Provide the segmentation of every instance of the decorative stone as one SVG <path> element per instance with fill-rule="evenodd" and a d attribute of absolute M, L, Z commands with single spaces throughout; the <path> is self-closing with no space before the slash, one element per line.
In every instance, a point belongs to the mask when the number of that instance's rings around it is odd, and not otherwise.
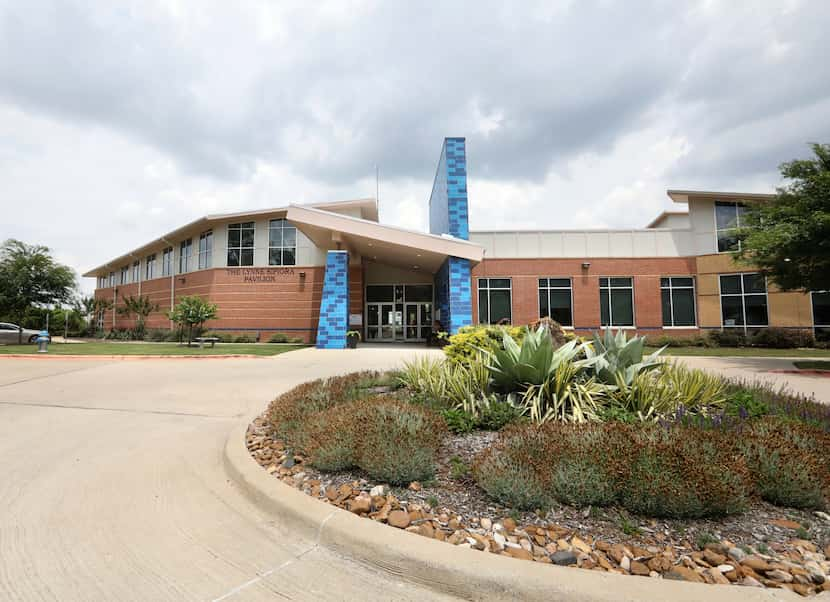
<path fill-rule="evenodd" d="M 741 582 L 741 585 L 750 587 L 754 587 L 763 588 L 763 584 L 756 579 L 750 576 L 745 576 Z"/>
<path fill-rule="evenodd" d="M 489 531 L 492 527 L 492 523 L 491 519 L 485 517 L 480 520 L 480 524 L 481 528 L 482 528 Z"/>
<path fill-rule="evenodd" d="M 629 572 L 631 568 L 631 561 L 629 557 L 627 556 L 623 556 L 619 564 L 620 568 L 627 572 Z"/>
<path fill-rule="evenodd" d="M 803 527 L 798 522 L 787 519 L 775 519 L 770 521 L 770 524 L 781 528 L 788 529 L 797 530 Z"/>
<path fill-rule="evenodd" d="M 422 487 L 421 483 L 416 481 L 412 481 L 409 485 L 408 489 L 415 492 L 421 491 Z"/>
<path fill-rule="evenodd" d="M 557 551 L 549 556 L 550 560 L 555 564 L 560 566 L 564 566 L 575 565 L 577 562 L 577 557 L 573 552 L 569 551 Z"/>
<path fill-rule="evenodd" d="M 354 513 L 360 515 L 369 513 L 371 509 L 371 499 L 367 497 L 361 496 L 351 500 L 349 504 L 349 510 Z"/>
<path fill-rule="evenodd" d="M 373 487 L 370 491 L 370 496 L 373 497 L 380 496 L 384 496 L 386 492 L 386 487 L 383 485 L 378 485 Z"/>
<path fill-rule="evenodd" d="M 727 553 L 728 557 L 736 562 L 741 563 L 745 559 L 747 555 L 741 548 L 735 547 L 730 547 Z"/>
<path fill-rule="evenodd" d="M 774 569 L 766 572 L 766 576 L 770 579 L 781 582 L 788 583 L 793 581 L 793 576 L 789 573 L 783 570 L 779 569 Z"/>
<path fill-rule="evenodd" d="M 523 549 L 507 548 L 507 554 L 514 558 L 525 560 L 533 560 L 533 555 L 528 550 Z"/>
<path fill-rule="evenodd" d="M 725 563 L 726 557 L 708 548 L 703 551 L 703 558 L 709 565 L 713 566 L 717 566 Z"/>
<path fill-rule="evenodd" d="M 587 554 L 590 554 L 592 550 L 590 545 L 589 545 L 578 537 L 577 536 L 573 536 L 570 543 L 574 548 Z"/>
<path fill-rule="evenodd" d="M 516 521 L 509 517 L 503 520 L 502 523 L 505 529 L 508 533 L 512 533 L 516 529 L 517 525 Z"/>
<path fill-rule="evenodd" d="M 745 558 L 741 564 L 750 568 L 755 571 L 765 572 L 772 568 L 768 562 L 762 558 L 758 556 L 754 555 L 750 555 Z"/>
<path fill-rule="evenodd" d="M 679 565 L 663 575 L 664 578 L 668 579 L 693 582 L 703 583 L 704 579 L 697 573 L 691 569 Z"/>
<path fill-rule="evenodd" d="M 408 513 L 402 510 L 395 510 L 391 512 L 390 511 L 387 521 L 388 524 L 394 527 L 404 529 L 410 525 L 411 521 Z"/>
<path fill-rule="evenodd" d="M 630 572 L 634 575 L 645 576 L 649 575 L 650 571 L 646 564 L 639 561 L 632 561 L 630 567 Z"/>

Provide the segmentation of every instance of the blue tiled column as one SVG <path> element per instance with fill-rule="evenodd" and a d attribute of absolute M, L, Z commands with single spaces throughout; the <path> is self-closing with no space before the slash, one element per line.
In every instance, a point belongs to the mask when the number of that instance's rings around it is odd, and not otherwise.
<path fill-rule="evenodd" d="M 348 275 L 349 261 L 348 251 L 328 251 L 317 334 L 316 347 L 322 349 L 346 349 L 346 333 L 348 329 L 349 295 Z"/>
<path fill-rule="evenodd" d="M 464 240 L 469 240 L 466 150 L 464 138 L 445 138 L 438 164 L 429 203 L 430 213 L 430 232 L 435 235 L 448 234 Z"/>
<path fill-rule="evenodd" d="M 440 321 L 443 327 L 451 334 L 455 334 L 459 328 L 472 324 L 472 305 L 471 272 L 469 260 L 449 256 L 435 276 L 434 282 L 436 293 L 436 306 L 440 311 Z"/>

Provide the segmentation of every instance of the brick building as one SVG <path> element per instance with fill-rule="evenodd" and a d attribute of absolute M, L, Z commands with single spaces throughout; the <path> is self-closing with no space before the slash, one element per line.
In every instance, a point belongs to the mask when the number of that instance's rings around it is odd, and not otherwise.
<path fill-rule="evenodd" d="M 830 338 L 830 292 L 780 292 L 749 267 L 735 264 L 729 253 L 738 243 L 734 235 L 746 203 L 766 202 L 772 195 L 670 190 L 668 196 L 687 210 L 664 212 L 643 229 L 597 230 L 469 231 L 466 150 L 463 138 L 447 138 L 442 146 L 429 205 L 429 234 L 379 224 L 376 199 L 367 199 L 205 216 L 83 274 L 97 279 L 96 296 L 112 299 L 117 308 L 127 296 L 145 295 L 161 307 L 146 323 L 149 328 L 170 328 L 165 313 L 180 295 L 200 295 L 219 305 L 219 317 L 206 326 L 219 331 L 258 333 L 265 339 L 277 331 L 329 348 L 342 348 L 347 330 L 360 330 L 367 341 L 423 341 L 436 325 L 453 332 L 465 324 L 506 321 L 522 325 L 547 315 L 580 333 L 606 327 L 627 329 L 649 335 L 693 336 L 709 329 L 733 328 L 751 330 L 773 326 L 814 330 L 818 338 Z M 130 328 L 134 323 L 111 309 L 98 317 L 101 329 Z"/>

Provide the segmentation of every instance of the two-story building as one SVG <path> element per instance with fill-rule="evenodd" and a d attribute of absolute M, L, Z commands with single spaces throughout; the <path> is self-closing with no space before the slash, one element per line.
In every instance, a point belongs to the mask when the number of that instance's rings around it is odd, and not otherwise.
<path fill-rule="evenodd" d="M 830 338 L 830 292 L 803 293 L 778 291 L 749 266 L 735 264 L 730 253 L 738 243 L 735 234 L 746 204 L 767 202 L 773 195 L 671 190 L 667 195 L 686 210 L 664 212 L 643 229 L 470 231 L 465 139 L 448 137 L 442 147 L 429 204 L 429 234 L 380 224 L 376 199 L 287 206 L 248 212 L 205 216 L 85 273 L 97 279 L 96 296 L 112 299 L 116 308 L 127 296 L 146 295 L 161 308 L 147 322 L 149 328 L 171 327 L 165 313 L 180 295 L 199 295 L 217 304 L 219 317 L 206 326 L 217 331 L 260 333 L 264 339 L 279 331 L 325 347 L 344 347 L 346 330 L 359 330 L 367 341 L 423 341 L 435 327 L 453 332 L 465 324 L 507 322 L 524 325 L 546 315 L 579 332 L 617 327 L 651 335 L 692 336 L 709 329 L 734 328 L 745 330 L 769 327 L 813 329 L 819 338 Z M 101 329 L 132 327 L 132 321 L 111 310 L 97 317 Z"/>

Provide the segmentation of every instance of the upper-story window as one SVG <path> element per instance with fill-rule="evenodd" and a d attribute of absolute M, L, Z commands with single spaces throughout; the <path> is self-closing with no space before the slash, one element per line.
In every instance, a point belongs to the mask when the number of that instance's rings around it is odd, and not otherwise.
<path fill-rule="evenodd" d="M 539 318 L 549 317 L 565 327 L 573 327 L 572 310 L 572 290 L 570 278 L 539 278 Z"/>
<path fill-rule="evenodd" d="M 107 286 L 107 277 L 105 276 L 99 276 L 97 280 L 97 288 L 106 288 Z"/>
<path fill-rule="evenodd" d="M 199 245 L 198 269 L 204 269 L 212 267 L 213 243 L 213 234 L 211 230 L 200 234 Z"/>
<path fill-rule="evenodd" d="M 816 339 L 820 341 L 830 341 L 830 291 L 815 291 L 811 293 L 812 305 L 813 321 Z"/>
<path fill-rule="evenodd" d="M 110 272 L 109 275 L 109 287 L 114 287 L 116 283 L 116 276 L 115 272 Z"/>
<path fill-rule="evenodd" d="M 145 266 L 145 280 L 149 280 L 155 278 L 155 273 L 156 255 L 152 254 L 147 256 Z"/>
<path fill-rule="evenodd" d="M 168 247 L 163 250 L 162 257 L 162 276 L 168 276 L 172 275 L 173 265 L 173 247 Z"/>
<path fill-rule="evenodd" d="M 229 224 L 228 229 L 227 264 L 229 267 L 252 266 L 254 262 L 255 222 L 245 222 Z"/>
<path fill-rule="evenodd" d="M 737 229 L 743 227 L 743 217 L 746 211 L 746 206 L 742 203 L 717 201 L 715 204 L 715 213 L 717 244 L 717 248 L 718 252 L 726 252 L 740 249 L 740 242 L 737 236 Z"/>
<path fill-rule="evenodd" d="M 141 265 L 140 261 L 134 261 L 132 268 L 132 282 L 140 282 L 140 269 Z"/>
<path fill-rule="evenodd" d="M 191 270 L 192 244 L 192 239 L 188 239 L 180 242 L 179 269 L 179 273 L 185 273 Z"/>
<path fill-rule="evenodd" d="M 600 287 L 601 327 L 634 327 L 634 319 L 633 279 L 629 277 L 602 277 L 599 279 Z"/>
<path fill-rule="evenodd" d="M 479 307 L 479 322 L 483 324 L 495 324 L 506 321 L 510 323 L 512 316 L 511 278 L 478 278 Z"/>
<path fill-rule="evenodd" d="M 121 268 L 120 273 L 119 280 L 119 284 L 124 285 L 129 283 L 129 266 L 125 266 Z"/>
<path fill-rule="evenodd" d="M 269 265 L 278 266 L 288 266 L 296 264 L 296 249 L 297 233 L 296 228 L 284 219 L 276 219 L 269 222 Z"/>

